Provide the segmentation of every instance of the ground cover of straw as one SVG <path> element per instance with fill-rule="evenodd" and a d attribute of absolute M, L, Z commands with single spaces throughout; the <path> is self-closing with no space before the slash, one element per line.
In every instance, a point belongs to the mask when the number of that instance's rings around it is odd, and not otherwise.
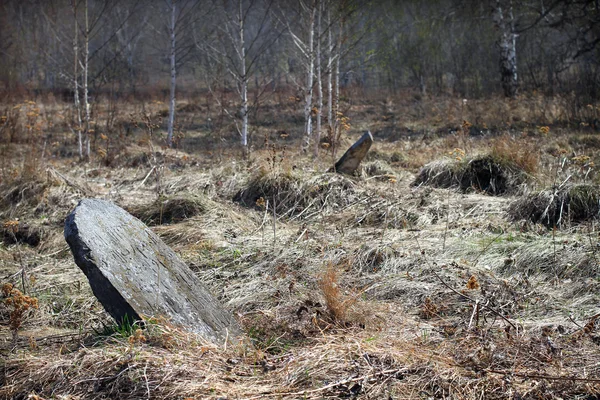
<path fill-rule="evenodd" d="M 392 157 L 413 144 L 402 142 L 390 151 L 375 144 L 374 153 L 381 156 L 365 162 L 358 177 L 327 174 L 327 162 L 313 163 L 296 154 L 275 165 L 260 153 L 249 163 L 232 160 L 209 166 L 196 163 L 192 154 L 172 153 L 180 168 L 164 168 L 160 184 L 162 197 L 156 195 L 156 180 L 147 178 L 150 165 L 117 168 L 50 165 L 43 174 L 2 191 L 2 221 L 15 220 L 40 229 L 41 241 L 35 248 L 24 243 L 0 245 L 0 278 L 21 288 L 39 299 L 40 309 L 27 315 L 15 343 L 9 330 L 7 309 L 2 309 L 0 331 L 2 356 L 0 398 L 65 398 L 74 399 L 129 398 L 277 398 L 522 398 L 583 398 L 600 395 L 600 329 L 597 322 L 600 311 L 600 276 L 597 221 L 593 218 L 554 228 L 508 215 L 520 195 L 491 196 L 481 192 L 412 185 L 419 171 Z M 61 232 L 64 217 L 84 195 L 110 199 L 141 217 L 181 256 L 213 293 L 233 312 L 245 332 L 243 344 L 208 344 L 161 319 L 152 322 L 147 329 L 119 331 L 94 298 L 84 276 L 74 264 Z M 562 180 L 551 174 L 531 180 L 530 194 Z M 469 141 L 473 155 L 486 151 L 486 142 Z M 451 159 L 440 150 L 435 159 Z M 443 139 L 432 146 L 447 146 Z"/>

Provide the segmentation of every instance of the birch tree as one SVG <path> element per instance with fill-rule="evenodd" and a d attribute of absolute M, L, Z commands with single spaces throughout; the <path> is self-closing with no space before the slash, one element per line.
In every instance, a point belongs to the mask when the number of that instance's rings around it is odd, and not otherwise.
<path fill-rule="evenodd" d="M 191 28 L 199 17 L 197 7 L 201 4 L 200 0 L 165 0 L 166 6 L 168 13 L 168 20 L 166 25 L 168 37 L 168 45 L 170 80 L 169 112 L 167 124 L 167 135 L 166 142 L 169 147 L 173 147 L 174 129 L 175 126 L 177 71 L 187 60 L 193 47 L 193 42 L 189 34 Z"/>
<path fill-rule="evenodd" d="M 312 156 L 317 158 L 322 130 L 324 105 L 323 75 L 326 75 L 327 95 L 327 120 L 333 155 L 336 150 L 336 144 L 340 134 L 338 120 L 340 88 L 339 78 L 340 74 L 340 60 L 351 46 L 343 46 L 346 39 L 345 27 L 347 19 L 358 9 L 357 3 L 352 0 L 333 1 L 321 0 L 311 0 L 307 2 L 299 0 L 299 23 L 293 26 L 289 18 L 282 17 L 286 22 L 288 31 L 297 54 L 305 68 L 303 81 L 300 85 L 304 95 L 303 109 L 304 113 L 304 126 L 302 142 L 302 150 L 307 151 L 313 140 Z M 323 53 L 323 43 L 327 37 L 327 44 Z M 316 90 L 316 107 L 312 107 Z M 313 130 L 313 113 L 317 126 Z M 326 26 L 323 27 L 323 18 L 326 18 Z"/>
<path fill-rule="evenodd" d="M 339 109 L 340 89 L 340 67 L 342 55 L 342 49 L 344 33 L 345 17 L 341 17 L 339 21 L 337 41 L 333 61 L 334 62 L 333 69 L 334 87 L 330 88 L 333 92 L 330 104 L 327 106 L 331 109 L 332 119 L 330 122 L 330 127 L 333 135 L 332 152 L 333 159 L 334 157 L 335 159 L 341 135 L 339 120 L 340 108 Z"/>
<path fill-rule="evenodd" d="M 79 27 L 77 17 L 77 4 L 76 0 L 73 0 L 72 3 L 74 19 L 74 23 L 73 48 L 74 59 L 73 72 L 74 105 L 76 118 L 76 129 L 78 141 L 78 151 L 80 160 L 82 160 L 84 156 L 83 150 L 82 129 L 82 118 L 79 91 L 79 46 L 78 37 Z"/>
<path fill-rule="evenodd" d="M 175 113 L 175 109 L 176 73 L 176 22 L 177 6 L 175 0 L 169 0 L 168 5 L 170 9 L 170 21 L 169 25 L 170 47 L 170 86 L 169 109 L 168 124 L 167 145 L 172 148 L 173 140 L 174 121 Z"/>
<path fill-rule="evenodd" d="M 255 83 L 255 102 L 269 82 L 264 82 L 259 86 L 256 71 L 261 58 L 269 47 L 280 37 L 281 33 L 271 16 L 271 11 L 274 0 L 261 1 L 257 0 L 223 0 L 218 8 L 219 22 L 209 37 L 201 38 L 198 34 L 195 38 L 197 48 L 207 54 L 212 61 L 225 67 L 230 76 L 233 80 L 239 97 L 238 112 L 232 112 L 214 95 L 215 99 L 223 109 L 234 121 L 239 135 L 244 157 L 249 154 L 250 113 L 253 105 L 249 99 L 250 85 L 254 76 Z"/>
<path fill-rule="evenodd" d="M 86 159 L 90 159 L 90 114 L 89 91 L 88 79 L 89 69 L 89 44 L 90 36 L 89 13 L 88 0 L 85 0 L 84 7 L 84 21 L 85 25 L 84 36 L 84 50 L 83 73 L 83 98 L 84 104 L 85 126 L 85 155 Z"/>
<path fill-rule="evenodd" d="M 92 127 L 92 114 L 90 98 L 90 85 L 99 85 L 104 71 L 115 61 L 117 55 L 121 53 L 123 47 L 117 46 L 116 56 L 104 57 L 121 28 L 137 10 L 140 0 L 134 1 L 123 15 L 117 15 L 113 13 L 117 4 L 116 0 L 108 0 L 92 3 L 95 7 L 90 7 L 89 0 L 71 0 L 70 4 L 74 23 L 74 28 L 72 44 L 73 67 L 72 74 L 64 71 L 61 75 L 70 80 L 73 88 L 75 115 L 75 122 L 79 156 L 81 160 L 89 160 L 91 155 L 91 135 L 94 131 Z M 61 32 L 61 21 L 52 19 L 45 15 L 56 37 L 55 40 L 62 44 L 64 36 Z M 116 20 L 115 25 L 107 29 L 107 17 Z M 95 71 L 92 71 L 92 60 L 97 60 L 95 64 Z M 56 65 L 60 68 L 59 60 L 53 60 Z M 95 40 L 92 52 L 90 47 Z"/>
<path fill-rule="evenodd" d="M 493 20 L 499 32 L 499 38 L 497 43 L 500 53 L 500 70 L 503 92 L 506 97 L 514 97 L 518 89 L 517 52 L 516 48 L 517 34 L 515 30 L 515 21 L 512 0 L 496 0 L 493 9 Z"/>
<path fill-rule="evenodd" d="M 315 56 L 314 49 L 314 31 L 315 21 L 319 0 L 311 0 L 311 4 L 307 5 L 301 2 L 302 7 L 307 9 L 309 14 L 308 31 L 308 39 L 306 44 L 302 42 L 297 35 L 291 34 L 294 40 L 294 44 L 298 47 L 305 57 L 307 69 L 306 76 L 304 114 L 305 122 L 303 143 L 302 147 L 304 151 L 308 151 L 312 134 L 312 109 L 313 89 Z"/>
<path fill-rule="evenodd" d="M 316 127 L 314 135 L 313 157 L 318 159 L 322 125 L 323 97 L 322 72 L 321 57 L 322 55 L 321 51 L 322 35 L 322 18 L 324 6 L 323 2 L 319 2 L 317 16 L 317 32 L 316 55 L 316 65 L 317 87 L 317 104 Z"/>
<path fill-rule="evenodd" d="M 328 57 L 327 68 L 327 89 L 328 97 L 327 101 L 328 109 L 328 124 L 330 135 L 333 137 L 334 128 L 335 126 L 333 110 L 333 67 L 335 59 L 334 54 L 334 47 L 333 32 L 331 22 L 331 11 L 329 7 L 327 9 L 327 23 L 328 27 L 327 32 L 328 40 L 327 53 Z"/>
<path fill-rule="evenodd" d="M 297 4 L 299 9 L 297 12 L 299 17 L 299 24 L 294 27 L 291 20 L 285 11 L 280 10 L 280 17 L 285 23 L 289 34 L 305 69 L 304 84 L 299 84 L 302 90 L 304 99 L 304 127 L 301 147 L 303 152 L 308 152 L 313 133 L 312 122 L 313 100 L 315 73 L 315 24 L 320 2 L 322 0 L 298 0 Z"/>

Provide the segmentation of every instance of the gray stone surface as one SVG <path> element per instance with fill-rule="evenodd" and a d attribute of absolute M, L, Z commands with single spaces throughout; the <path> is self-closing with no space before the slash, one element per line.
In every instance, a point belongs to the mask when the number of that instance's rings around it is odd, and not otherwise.
<path fill-rule="evenodd" d="M 215 342 L 221 342 L 227 337 L 233 340 L 241 331 L 233 318 L 208 291 L 184 262 L 154 233 L 144 224 L 121 208 L 110 202 L 97 199 L 83 199 L 66 220 L 64 233 L 75 259 L 76 264 L 81 268 L 89 280 L 92 290 L 109 314 L 119 322 L 127 315 L 134 320 L 151 317 L 164 317 L 171 322 Z"/>
<path fill-rule="evenodd" d="M 333 171 L 344 174 L 353 174 L 357 169 L 369 150 L 373 142 L 373 138 L 371 133 L 367 130 L 358 141 L 354 143 L 338 161 L 335 165 Z"/>

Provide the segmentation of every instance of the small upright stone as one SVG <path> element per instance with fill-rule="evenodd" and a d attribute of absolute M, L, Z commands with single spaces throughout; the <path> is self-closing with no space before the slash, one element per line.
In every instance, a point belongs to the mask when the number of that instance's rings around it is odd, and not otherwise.
<path fill-rule="evenodd" d="M 373 142 L 373 138 L 371 132 L 367 130 L 358 141 L 354 143 L 338 161 L 335 165 L 332 172 L 336 172 L 350 175 L 355 172 L 369 150 Z"/>
<path fill-rule="evenodd" d="M 66 219 L 64 234 L 77 264 L 85 274 L 95 295 L 109 314 L 119 323 L 127 315 L 132 321 L 150 317 L 164 317 L 172 323 L 214 342 L 218 342 L 227 338 L 232 339 L 239 335 L 239 327 L 233 318 L 208 291 L 182 260 L 153 232 L 144 224 L 121 208 L 108 201 L 96 199 L 83 199 Z"/>

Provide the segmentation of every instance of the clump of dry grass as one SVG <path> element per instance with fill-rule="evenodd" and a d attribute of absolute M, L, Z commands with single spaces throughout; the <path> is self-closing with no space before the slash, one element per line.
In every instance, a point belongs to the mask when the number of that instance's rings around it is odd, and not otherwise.
<path fill-rule="evenodd" d="M 461 164 L 453 160 L 436 160 L 427 164 L 420 170 L 418 175 L 413 183 L 413 186 L 427 185 L 430 186 L 444 188 L 456 187 L 460 185 L 461 179 Z"/>
<path fill-rule="evenodd" d="M 34 247 L 39 245 L 40 242 L 43 235 L 43 230 L 38 226 L 28 224 L 18 220 L 8 220 L 3 223 L 0 229 L 2 240 L 6 245 L 21 243 L 27 244 Z"/>
<path fill-rule="evenodd" d="M 276 210 L 280 214 L 293 208 L 301 208 L 304 202 L 300 192 L 300 177 L 284 172 L 281 173 L 260 171 L 259 173 L 249 179 L 246 185 L 234 195 L 232 200 L 246 207 L 261 209 L 263 208 L 262 203 L 267 201 L 271 202 L 272 207 L 274 201 Z"/>
<path fill-rule="evenodd" d="M 580 242 L 565 243 L 561 240 L 557 245 L 553 242 L 552 237 L 541 237 L 534 241 L 528 242 L 511 250 L 510 257 L 505 258 L 503 262 L 499 262 L 499 271 L 508 276 L 517 276 L 522 275 L 528 277 L 542 277 L 549 279 L 557 277 L 574 280 L 570 288 L 574 292 L 580 289 L 587 293 L 590 284 L 585 279 L 596 277 L 600 271 L 597 251 L 595 244 L 587 245 Z M 577 298 L 582 303 L 583 296 L 574 294 L 571 298 Z M 571 296 L 564 294 L 567 298 Z"/>
<path fill-rule="evenodd" d="M 391 181 L 395 182 L 397 179 L 396 173 L 389 164 L 385 161 L 379 160 L 371 161 L 362 164 L 361 175 L 373 179 L 384 181 Z"/>
<path fill-rule="evenodd" d="M 407 209 L 401 206 L 396 202 L 385 199 L 379 201 L 374 204 L 366 204 L 348 213 L 347 224 L 351 226 L 362 227 L 380 227 L 383 229 L 404 229 L 411 228 L 417 225 L 419 220 L 419 214 L 414 210 Z"/>
<path fill-rule="evenodd" d="M 401 152 L 396 150 L 390 153 L 382 151 L 375 149 L 371 149 L 365 157 L 365 161 L 369 162 L 376 161 L 382 161 L 388 163 L 401 163 L 407 161 L 407 156 Z"/>
<path fill-rule="evenodd" d="M 180 195 L 164 198 L 159 198 L 152 203 L 136 206 L 128 211 L 143 222 L 150 226 L 176 223 L 208 211 L 207 200 L 200 196 L 196 195 Z"/>
<path fill-rule="evenodd" d="M 352 265 L 357 271 L 364 272 L 372 272 L 370 273 L 381 271 L 388 263 L 392 263 L 397 260 L 399 255 L 397 251 L 388 245 L 380 243 L 372 243 L 362 245 L 354 251 Z"/>
<path fill-rule="evenodd" d="M 489 155 L 498 163 L 508 165 L 513 165 L 520 169 L 526 173 L 532 175 L 537 174 L 540 161 L 540 156 L 539 149 L 530 142 L 525 140 L 518 140 L 507 135 L 504 135 L 492 141 Z"/>
<path fill-rule="evenodd" d="M 531 194 L 514 202 L 509 208 L 508 213 L 512 220 L 527 220 L 536 223 L 541 223 L 549 227 L 560 227 L 574 222 L 577 223 L 600 218 L 600 188 L 589 184 L 573 184 L 544 190 L 537 193 Z"/>
<path fill-rule="evenodd" d="M 491 154 L 470 159 L 434 161 L 424 166 L 412 184 L 413 186 L 428 185 L 443 188 L 450 188 L 455 187 L 464 192 L 473 191 L 479 191 L 491 195 L 502 195 L 515 193 L 522 189 L 524 184 L 528 181 L 529 175 L 524 169 L 513 161 Z"/>
<path fill-rule="evenodd" d="M 338 210 L 356 201 L 358 194 L 355 188 L 355 183 L 350 179 L 339 174 L 323 174 L 307 179 L 300 175 L 285 173 L 270 172 L 270 173 L 261 172 L 250 179 L 246 185 L 232 199 L 244 206 L 261 210 L 267 209 L 272 210 L 274 206 L 277 216 L 290 219 L 308 218 L 319 213 Z"/>
<path fill-rule="evenodd" d="M 578 135 L 570 137 L 568 141 L 570 145 L 578 147 L 589 150 L 595 150 L 600 149 L 600 136 L 596 135 Z"/>
<path fill-rule="evenodd" d="M 40 176 L 36 176 L 31 178 L 19 178 L 15 180 L 5 182 L 0 185 L 0 197 L 0 210 L 4 210 L 20 208 L 34 208 L 41 202 L 46 189 L 50 186 L 47 180 Z"/>
<path fill-rule="evenodd" d="M 41 218 L 48 222 L 62 226 L 66 214 L 77 202 L 82 196 L 93 197 L 94 193 L 85 183 L 81 183 L 75 179 L 67 177 L 53 168 L 48 168 L 45 173 L 40 172 L 36 175 L 27 177 L 21 176 L 13 180 L 8 180 L 0 184 L 0 219 L 13 219 L 17 218 L 31 222 L 35 219 Z"/>
<path fill-rule="evenodd" d="M 357 296 L 346 296 L 340 287 L 340 269 L 344 266 L 341 266 L 330 263 L 320 277 L 318 283 L 324 299 L 330 317 L 334 322 L 343 324 L 347 322 L 350 310 L 354 306 L 357 301 Z"/>

